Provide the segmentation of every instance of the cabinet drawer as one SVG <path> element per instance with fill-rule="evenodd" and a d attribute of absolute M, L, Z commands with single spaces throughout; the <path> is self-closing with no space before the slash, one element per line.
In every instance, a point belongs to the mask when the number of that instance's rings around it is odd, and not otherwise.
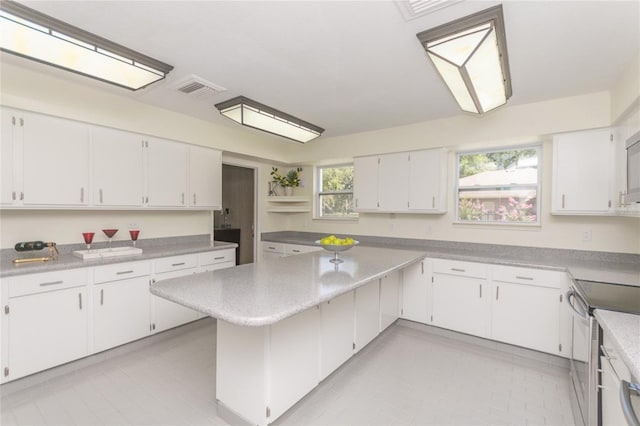
<path fill-rule="evenodd" d="M 322 250 L 321 247 L 305 245 L 286 244 L 284 248 L 285 250 L 285 255 L 289 256 L 291 255 L 295 255 L 312 252 Z"/>
<path fill-rule="evenodd" d="M 197 255 L 188 255 L 176 256 L 158 259 L 154 261 L 154 273 L 162 273 L 174 271 L 191 268 L 195 268 L 197 265 Z"/>
<path fill-rule="evenodd" d="M 126 279 L 148 275 L 150 275 L 150 262 L 146 261 L 134 262 L 122 263 L 104 266 L 99 266 L 94 269 L 94 282 L 95 284 Z"/>
<path fill-rule="evenodd" d="M 264 242 L 263 241 L 262 246 L 263 251 L 268 252 L 283 254 L 285 253 L 285 244 L 281 243 L 268 242 Z"/>
<path fill-rule="evenodd" d="M 556 288 L 563 288 L 566 282 L 567 276 L 565 272 L 540 269 L 503 266 L 497 265 L 491 265 L 492 277 L 494 281 L 516 283 Z"/>
<path fill-rule="evenodd" d="M 486 279 L 487 275 L 487 265 L 479 263 L 449 260 L 439 259 L 434 259 L 432 263 L 433 267 L 433 272 L 437 273 Z"/>
<path fill-rule="evenodd" d="M 8 293 L 10 298 L 33 294 L 87 285 L 88 279 L 88 269 L 72 269 L 74 270 L 56 271 L 44 273 L 32 274 L 8 279 Z"/>
<path fill-rule="evenodd" d="M 224 250 L 220 250 L 203 253 L 198 254 L 198 258 L 199 266 L 203 266 L 210 265 L 227 262 L 235 262 L 235 249 L 226 249 Z"/>

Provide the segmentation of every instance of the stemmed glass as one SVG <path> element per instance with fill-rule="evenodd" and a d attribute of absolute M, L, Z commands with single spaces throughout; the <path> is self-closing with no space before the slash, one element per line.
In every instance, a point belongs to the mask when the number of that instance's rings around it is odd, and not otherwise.
<path fill-rule="evenodd" d="M 137 241 L 140 230 L 129 230 L 129 233 L 133 244 L 134 249 L 136 246 L 136 241 Z"/>
<path fill-rule="evenodd" d="M 87 246 L 87 251 L 90 251 L 90 246 L 93 240 L 95 233 L 93 232 L 86 232 L 82 233 L 84 240 Z"/>
<path fill-rule="evenodd" d="M 118 232 L 118 229 L 102 229 L 103 232 L 107 237 L 109 241 L 109 250 L 111 250 L 112 240 L 113 236 Z"/>

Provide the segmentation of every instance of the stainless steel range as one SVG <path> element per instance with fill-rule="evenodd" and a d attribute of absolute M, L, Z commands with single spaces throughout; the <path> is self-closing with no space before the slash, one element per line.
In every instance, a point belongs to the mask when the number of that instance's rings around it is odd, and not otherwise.
<path fill-rule="evenodd" d="M 566 298 L 568 305 L 573 312 L 572 339 L 572 351 L 570 373 L 573 388 L 572 397 L 572 406 L 576 423 L 586 426 L 598 426 L 602 424 L 598 387 L 600 383 L 599 368 L 599 352 L 602 341 L 602 332 L 593 314 L 594 309 L 603 309 L 636 314 L 640 314 L 640 287 L 580 280 L 575 280 L 572 288 L 567 294 Z"/>

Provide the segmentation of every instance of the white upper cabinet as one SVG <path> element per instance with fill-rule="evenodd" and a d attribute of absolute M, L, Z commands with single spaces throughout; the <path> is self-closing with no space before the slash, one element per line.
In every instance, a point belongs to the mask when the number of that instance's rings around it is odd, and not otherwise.
<path fill-rule="evenodd" d="M 360 212 L 410 213 L 446 213 L 446 186 L 447 182 L 446 169 L 446 149 L 434 149 L 354 158 L 354 195 L 356 199 L 356 210 Z"/>
<path fill-rule="evenodd" d="M 143 203 L 143 137 L 137 134 L 103 127 L 92 127 L 93 155 L 93 204 L 97 206 L 122 206 L 141 207 Z"/>
<path fill-rule="evenodd" d="M 378 172 L 378 180 L 379 206 L 382 211 L 400 212 L 408 209 L 409 185 L 409 153 L 396 153 L 380 156 L 380 164 Z"/>
<path fill-rule="evenodd" d="M 222 209 L 222 153 L 218 150 L 197 146 L 189 146 L 189 205 L 192 207 L 207 207 L 216 210 Z"/>
<path fill-rule="evenodd" d="M 378 187 L 379 165 L 380 161 L 378 156 L 371 156 L 367 157 L 360 157 L 354 158 L 354 187 L 355 211 L 375 211 L 379 208 L 378 195 Z"/>
<path fill-rule="evenodd" d="M 435 149 L 411 152 L 409 164 L 409 183 L 408 188 L 409 196 L 409 210 L 414 211 L 421 211 L 435 213 L 445 213 L 446 211 L 447 154 L 445 149 Z"/>
<path fill-rule="evenodd" d="M 18 174 L 14 167 L 15 162 L 14 154 L 18 145 L 16 141 L 22 139 L 22 120 L 12 111 L 3 108 L 1 111 L 0 136 L 0 204 L 5 205 L 10 205 L 15 203 L 21 199 L 21 188 L 19 188 L 17 180 Z"/>
<path fill-rule="evenodd" d="M 188 145 L 157 138 L 147 138 L 145 144 L 147 155 L 147 194 L 145 200 L 148 206 L 159 207 L 183 207 L 187 205 L 187 183 Z"/>
<path fill-rule="evenodd" d="M 555 135 L 553 139 L 553 172 L 552 195 L 552 213 L 557 214 L 584 215 L 604 215 L 613 213 L 613 198 L 612 194 L 613 170 L 613 144 L 610 128 L 599 129 Z"/>
<path fill-rule="evenodd" d="M 22 113 L 24 123 L 22 133 L 22 168 L 24 200 L 25 205 L 85 206 L 89 204 L 89 125 L 64 119 L 39 114 Z"/>

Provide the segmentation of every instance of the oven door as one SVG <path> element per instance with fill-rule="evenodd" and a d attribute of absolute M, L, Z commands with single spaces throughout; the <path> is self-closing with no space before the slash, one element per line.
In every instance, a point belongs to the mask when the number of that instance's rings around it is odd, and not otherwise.
<path fill-rule="evenodd" d="M 572 343 L 570 365 L 570 376 L 572 384 L 572 407 L 576 424 L 586 426 L 598 426 L 597 413 L 597 369 L 599 344 L 598 333 L 598 325 L 594 317 L 589 314 L 588 304 L 573 287 L 567 294 L 566 300 L 572 312 Z"/>

